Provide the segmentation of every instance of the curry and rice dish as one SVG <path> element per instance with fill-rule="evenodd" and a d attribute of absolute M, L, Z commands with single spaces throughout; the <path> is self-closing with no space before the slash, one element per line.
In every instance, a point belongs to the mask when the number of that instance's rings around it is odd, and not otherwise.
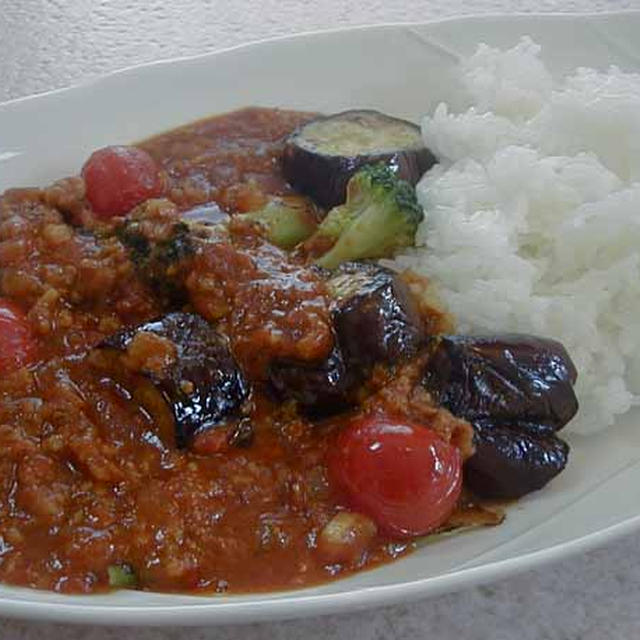
<path fill-rule="evenodd" d="M 375 111 L 355 110 L 328 116 L 274 109 L 248 108 L 190 124 L 132 146 L 112 146 L 94 151 L 77 174 L 43 188 L 7 189 L 0 199 L 0 581 L 68 593 L 92 593 L 114 588 L 210 593 L 259 591 L 309 586 L 382 564 L 410 552 L 422 537 L 463 528 L 500 525 L 505 513 L 497 505 L 543 488 L 566 467 L 570 448 L 558 433 L 578 412 L 577 369 L 562 342 L 533 331 L 462 331 L 447 275 L 430 277 L 418 248 L 429 211 L 420 189 L 447 180 L 457 166 L 447 160 L 446 138 L 423 136 L 417 126 Z M 462 325 L 474 324 L 461 312 Z"/>

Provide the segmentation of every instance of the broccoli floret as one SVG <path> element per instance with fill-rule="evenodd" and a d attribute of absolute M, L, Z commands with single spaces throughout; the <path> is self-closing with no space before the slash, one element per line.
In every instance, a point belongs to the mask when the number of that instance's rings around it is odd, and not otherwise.
<path fill-rule="evenodd" d="M 180 276 L 180 267 L 194 252 L 189 226 L 182 222 L 175 222 L 166 238 L 152 243 L 142 232 L 140 223 L 136 220 L 131 220 L 117 229 L 116 234 L 121 243 L 129 250 L 129 255 L 138 273 L 165 302 L 174 306 L 184 303 L 185 295 Z"/>
<path fill-rule="evenodd" d="M 345 203 L 331 209 L 307 244 L 311 254 L 320 249 L 325 252 L 314 262 L 321 267 L 333 269 L 343 262 L 371 258 L 380 258 L 389 256 L 402 247 L 413 245 L 417 228 L 424 216 L 423 212 L 417 201 L 413 187 L 408 183 L 398 178 L 391 168 L 383 164 L 365 166 L 353 175 L 348 183 Z"/>
<path fill-rule="evenodd" d="M 262 209 L 235 216 L 240 220 L 246 220 L 258 223 L 264 228 L 265 236 L 269 242 L 283 249 L 290 249 L 311 236 L 317 227 L 317 218 L 315 209 L 310 201 L 306 198 L 298 196 L 285 196 L 270 200 Z"/>
<path fill-rule="evenodd" d="M 129 251 L 129 255 L 133 263 L 137 265 L 142 263 L 147 260 L 151 251 L 149 240 L 139 232 L 127 224 L 116 229 L 116 236 L 120 241 Z"/>
<path fill-rule="evenodd" d="M 143 234 L 137 221 L 130 221 L 117 229 L 116 234 L 121 243 L 129 249 L 129 255 L 137 268 L 147 272 L 151 268 L 155 271 L 168 268 L 193 254 L 193 248 L 189 233 L 189 226 L 182 222 L 177 222 L 171 227 L 170 232 L 166 238 L 153 243 Z"/>
<path fill-rule="evenodd" d="M 190 235 L 190 228 L 185 222 L 178 222 L 173 225 L 170 237 L 163 241 L 159 242 L 156 249 L 157 258 L 168 266 L 179 262 L 191 256 L 194 251 Z"/>

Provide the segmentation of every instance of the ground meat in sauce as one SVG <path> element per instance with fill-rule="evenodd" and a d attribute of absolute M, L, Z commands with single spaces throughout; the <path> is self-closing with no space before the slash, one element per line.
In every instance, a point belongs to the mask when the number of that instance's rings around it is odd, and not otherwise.
<path fill-rule="evenodd" d="M 225 115 L 193 123 L 140 144 L 167 171 L 169 183 L 169 198 L 184 210 L 206 202 L 215 201 L 226 211 L 233 212 L 257 209 L 265 202 L 265 194 L 283 194 L 292 192 L 280 173 L 279 164 L 284 137 L 299 125 L 313 118 L 316 114 L 279 110 L 249 108 Z"/>
<path fill-rule="evenodd" d="M 148 284 L 137 272 L 125 248 L 110 234 L 101 234 L 84 199 L 81 180 L 70 177 L 46 189 L 11 190 L 0 197 L 0 290 L 25 310 L 39 339 L 37 363 L 0 380 L 0 581 L 76 594 L 107 589 L 109 565 L 133 566 L 140 588 L 171 591 L 253 591 L 313 584 L 394 558 L 412 546 L 374 535 L 368 524 L 356 523 L 366 534 L 367 548 L 354 559 L 331 563 L 316 549 L 321 531 L 335 515 L 337 506 L 328 486 L 324 461 L 332 425 L 312 426 L 288 405 L 277 407 L 257 387 L 253 394 L 251 447 L 226 447 L 223 453 L 214 453 L 205 445 L 182 451 L 165 446 L 150 417 L 117 382 L 86 364 L 83 354 L 118 329 L 155 318 L 164 310 Z M 196 254 L 183 281 L 195 310 L 211 321 L 218 321 L 232 340 L 236 358 L 253 377 L 260 378 L 265 354 L 311 359 L 324 357 L 332 347 L 328 304 L 321 280 L 248 230 L 232 226 L 233 242 L 210 243 Z M 267 195 L 289 192 L 277 166 L 283 136 L 312 115 L 267 109 L 247 109 L 184 127 L 141 144 L 167 172 L 170 216 L 211 200 L 230 213 L 255 208 Z M 128 357 L 149 367 L 163 367 L 175 355 L 171 346 L 143 334 Z M 408 396 L 401 408 L 396 391 L 375 393 L 368 401 L 370 410 L 389 408 L 417 416 L 429 410 L 428 398 Z M 447 416 L 440 422 L 443 433 L 464 447 L 471 445 L 461 422 Z M 146 342 L 159 354 L 157 360 L 145 360 Z"/>
<path fill-rule="evenodd" d="M 218 294 L 224 296 L 229 334 L 233 341 L 235 354 L 248 372 L 256 377 L 263 375 L 267 362 L 275 357 L 290 358 L 313 361 L 321 359 L 329 353 L 333 343 L 326 289 L 321 279 L 309 270 L 287 262 L 286 253 L 241 229 L 235 228 L 232 235 L 237 239 L 235 245 L 211 243 L 196 257 L 194 267 L 187 282 L 191 300 L 196 310 L 208 320 L 219 320 Z"/>

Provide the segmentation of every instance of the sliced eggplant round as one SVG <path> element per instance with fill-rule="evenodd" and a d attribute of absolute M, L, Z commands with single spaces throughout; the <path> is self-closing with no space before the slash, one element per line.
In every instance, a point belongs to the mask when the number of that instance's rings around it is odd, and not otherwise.
<path fill-rule="evenodd" d="M 575 366 L 563 346 L 558 341 L 519 334 L 505 334 L 494 336 L 445 336 L 437 340 L 425 371 L 424 384 L 438 404 L 444 406 L 457 416 L 473 421 L 479 418 L 490 418 L 494 420 L 515 420 L 548 425 L 558 430 L 569 422 L 579 407 L 573 388 L 577 375 Z"/>
<path fill-rule="evenodd" d="M 200 316 L 192 313 L 174 312 L 153 321 L 125 329 L 107 338 L 97 347 L 101 350 L 114 353 L 118 356 L 111 366 L 120 366 L 120 371 L 113 371 L 114 376 L 125 375 L 133 397 L 151 414 L 166 440 L 171 438 L 178 448 L 186 447 L 195 435 L 240 417 L 243 405 L 249 396 L 249 386 L 229 350 L 227 339 L 216 331 Z M 145 350 L 145 345 L 137 349 L 142 337 L 150 346 Z"/>
<path fill-rule="evenodd" d="M 570 446 L 552 433 L 535 436 L 528 430 L 523 429 L 517 424 L 499 424 L 487 418 L 473 423 L 476 452 L 465 463 L 464 477 L 466 486 L 479 496 L 489 498 L 515 499 L 543 487 L 563 470 L 567 462 Z"/>
<path fill-rule="evenodd" d="M 400 178 L 414 185 L 428 169 L 436 163 L 436 158 L 423 144 L 419 127 L 410 122 L 392 117 L 373 110 L 353 110 L 318 118 L 303 125 L 288 138 L 282 155 L 282 166 L 284 175 L 294 188 L 312 198 L 322 207 L 330 208 L 345 201 L 347 180 L 363 165 L 382 162 L 393 168 Z"/>

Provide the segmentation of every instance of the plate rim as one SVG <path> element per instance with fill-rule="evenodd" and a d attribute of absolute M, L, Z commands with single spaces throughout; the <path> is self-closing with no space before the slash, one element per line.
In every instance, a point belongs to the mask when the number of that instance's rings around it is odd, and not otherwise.
<path fill-rule="evenodd" d="M 305 595 L 305 589 L 286 593 L 292 593 L 280 599 L 257 602 L 229 602 L 206 600 L 206 596 L 201 596 L 204 602 L 165 606 L 87 605 L 31 601 L 27 598 L 13 600 L 0 597 L 0 612 L 3 617 L 72 624 L 87 624 L 123 627 L 145 626 L 157 627 L 169 624 L 186 627 L 284 620 L 361 611 L 377 606 L 390 606 L 399 602 L 408 603 L 495 581 L 529 570 L 542 567 L 555 560 L 563 560 L 588 551 L 606 542 L 610 542 L 640 529 L 640 515 L 569 541 L 516 557 L 403 583 L 359 588 L 343 593 Z M 92 595 L 82 596 L 90 600 Z"/>
<path fill-rule="evenodd" d="M 276 42 L 326 36 L 348 32 L 369 31 L 459 22 L 479 22 L 506 19 L 516 21 L 526 19 L 549 20 L 592 20 L 605 19 L 618 16 L 634 16 L 640 19 L 640 9 L 624 9 L 615 11 L 557 12 L 524 12 L 520 11 L 512 13 L 492 12 L 478 14 L 468 13 L 422 21 L 396 21 L 376 23 L 369 23 L 324 29 L 311 29 L 298 32 L 263 38 L 259 38 L 227 47 L 193 55 L 175 56 L 137 64 L 128 65 L 87 78 L 81 81 L 53 89 L 8 99 L 0 102 L 0 112 L 5 108 L 32 101 L 79 90 L 101 83 L 114 76 L 126 75 L 141 69 L 197 61 L 240 50 L 253 48 L 262 45 Z"/>
<path fill-rule="evenodd" d="M 86 599 L 87 603 L 44 602 L 38 599 L 39 590 L 5 585 L 20 592 L 14 597 L 0 596 L 0 615 L 7 618 L 74 624 L 86 624 L 120 626 L 161 626 L 169 624 L 180 626 L 210 625 L 279 620 L 359 611 L 376 606 L 410 602 L 501 579 L 582 553 L 640 530 L 640 513 L 606 527 L 555 545 L 517 556 L 394 584 L 352 588 L 346 592 L 308 594 L 306 589 L 276 593 L 283 596 L 273 600 L 251 601 L 224 601 L 215 596 L 199 596 L 203 601 L 174 605 L 110 605 L 91 602 L 92 595 L 73 597 Z M 73 93 L 106 82 L 111 78 L 135 73 L 147 68 L 167 66 L 211 59 L 217 56 L 279 42 L 357 32 L 429 26 L 446 23 L 478 23 L 500 20 L 515 22 L 522 20 L 567 20 L 605 21 L 610 18 L 630 16 L 640 21 L 640 9 L 625 9 L 613 11 L 568 12 L 494 12 L 478 14 L 468 13 L 422 21 L 402 21 L 354 25 L 328 29 L 310 30 L 258 39 L 199 54 L 173 57 L 122 67 L 66 86 L 9 99 L 0 103 L 0 120 L 4 111 L 54 96 Z M 259 598 L 269 594 L 245 594 Z"/>

